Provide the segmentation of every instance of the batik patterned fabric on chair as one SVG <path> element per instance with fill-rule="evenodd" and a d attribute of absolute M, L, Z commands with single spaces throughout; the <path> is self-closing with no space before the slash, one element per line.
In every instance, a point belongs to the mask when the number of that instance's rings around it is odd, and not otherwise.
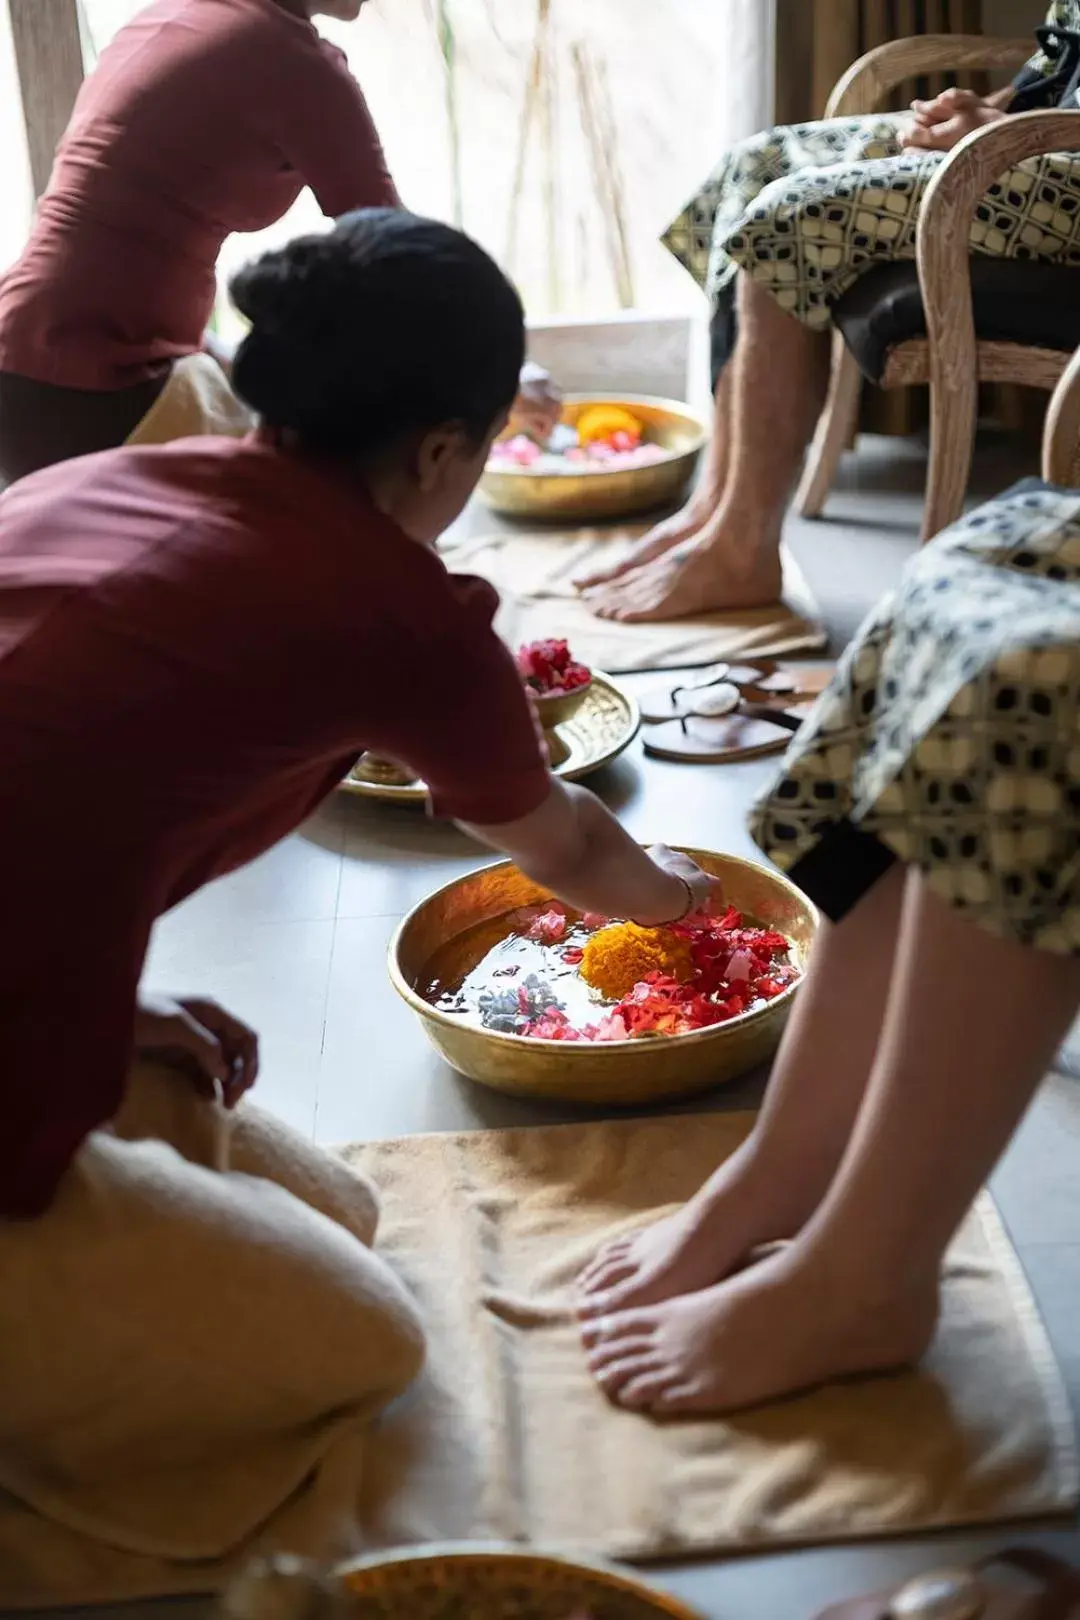
<path fill-rule="evenodd" d="M 1080 494 L 1030 480 L 981 507 L 925 547 L 908 566 L 898 590 L 881 604 L 842 658 L 836 676 L 791 747 L 779 778 L 755 807 L 750 827 L 759 845 L 834 918 L 843 914 L 896 858 L 919 867 L 937 894 L 997 934 L 1061 953 L 1080 954 Z"/>

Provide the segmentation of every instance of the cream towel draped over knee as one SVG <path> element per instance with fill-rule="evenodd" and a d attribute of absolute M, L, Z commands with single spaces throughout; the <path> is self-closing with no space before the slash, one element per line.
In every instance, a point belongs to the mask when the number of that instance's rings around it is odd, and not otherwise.
<path fill-rule="evenodd" d="M 153 1067 L 136 1073 L 122 1118 L 88 1138 L 45 1216 L 32 1222 L 0 1222 L 0 1606 L 115 1599 L 157 1593 L 214 1589 L 257 1548 L 272 1546 L 324 1555 L 342 1551 L 347 1541 L 375 1414 L 409 1385 L 423 1360 L 422 1328 L 408 1294 L 371 1249 L 378 1214 L 374 1191 L 362 1177 L 252 1107 L 231 1118 L 199 1098 L 182 1075 Z"/>

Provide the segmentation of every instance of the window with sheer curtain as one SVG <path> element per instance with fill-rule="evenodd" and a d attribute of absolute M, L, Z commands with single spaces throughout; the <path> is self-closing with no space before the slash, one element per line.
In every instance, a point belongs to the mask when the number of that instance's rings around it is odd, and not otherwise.
<path fill-rule="evenodd" d="M 532 315 L 605 315 L 624 307 L 668 312 L 695 308 L 696 290 L 658 244 L 658 235 L 731 141 L 766 122 L 772 97 L 772 0 L 610 0 L 543 0 L 370 0 L 357 24 L 325 24 L 325 33 L 344 49 L 373 109 L 402 198 L 412 209 L 459 222 L 515 273 Z M 233 238 L 222 255 L 222 279 L 255 249 L 323 225 L 314 200 L 306 193 L 287 218 L 258 238 Z M 88 65 L 143 0 L 80 0 Z"/>

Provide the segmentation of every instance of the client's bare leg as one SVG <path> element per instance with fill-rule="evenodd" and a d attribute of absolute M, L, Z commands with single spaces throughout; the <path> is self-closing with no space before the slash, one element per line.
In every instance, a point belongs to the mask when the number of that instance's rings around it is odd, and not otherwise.
<path fill-rule="evenodd" d="M 848 1143 L 873 1062 L 883 1020 L 900 917 L 905 869 L 898 865 L 869 891 L 840 925 L 823 924 L 779 1052 L 760 1115 L 750 1136 L 682 1211 L 606 1246 L 579 1280 L 581 1316 L 595 1318 L 710 1286 L 725 1277 L 760 1244 L 794 1236 L 811 1216 L 828 1189 Z"/>
<path fill-rule="evenodd" d="M 632 548 L 618 565 L 596 571 L 575 581 L 582 590 L 614 580 L 663 555 L 681 542 L 692 538 L 710 522 L 722 502 L 727 481 L 730 461 L 732 378 L 735 361 L 734 354 L 722 371 L 715 390 L 715 407 L 712 428 L 701 473 L 689 499 L 683 508 L 655 526 Z"/>
<path fill-rule="evenodd" d="M 732 364 L 730 465 L 722 501 L 702 523 L 659 556 L 610 583 L 586 591 L 587 604 L 600 616 L 629 621 L 662 620 L 723 609 L 749 608 L 777 601 L 781 588 L 780 542 L 782 522 L 810 434 L 824 403 L 828 380 L 829 346 L 827 333 L 810 329 L 783 310 L 773 297 L 742 273 L 739 288 L 739 338 Z"/>
<path fill-rule="evenodd" d="M 794 1243 L 778 1255 L 713 1287 L 586 1324 L 591 1369 L 606 1392 L 624 1405 L 666 1413 L 737 1408 L 761 1403 L 833 1377 L 889 1368 L 916 1360 L 928 1346 L 936 1325 L 940 1266 L 948 1242 L 1019 1122 L 1080 1001 L 1080 960 L 1035 950 L 991 934 L 934 896 L 920 873 L 908 876 L 897 959 L 881 1041 L 852 1139 L 826 1198 Z M 834 1047 L 819 1054 L 830 1067 L 842 1054 Z"/>

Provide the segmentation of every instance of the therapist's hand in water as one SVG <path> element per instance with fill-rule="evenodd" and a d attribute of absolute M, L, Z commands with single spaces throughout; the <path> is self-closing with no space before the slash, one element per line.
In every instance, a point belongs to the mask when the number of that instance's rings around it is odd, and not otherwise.
<path fill-rule="evenodd" d="M 178 1063 L 191 1076 L 198 1090 L 210 1098 L 220 1097 L 226 1107 L 232 1109 L 255 1082 L 259 1067 L 258 1035 L 245 1024 L 211 999 L 190 997 L 176 998 L 140 994 L 136 1015 L 133 1042 L 137 1055 Z"/>
<path fill-rule="evenodd" d="M 547 443 L 560 419 L 562 408 L 562 395 L 545 369 L 533 362 L 527 362 L 521 372 L 518 395 L 511 409 L 509 427 L 512 432 L 527 434 L 539 443 Z"/>

